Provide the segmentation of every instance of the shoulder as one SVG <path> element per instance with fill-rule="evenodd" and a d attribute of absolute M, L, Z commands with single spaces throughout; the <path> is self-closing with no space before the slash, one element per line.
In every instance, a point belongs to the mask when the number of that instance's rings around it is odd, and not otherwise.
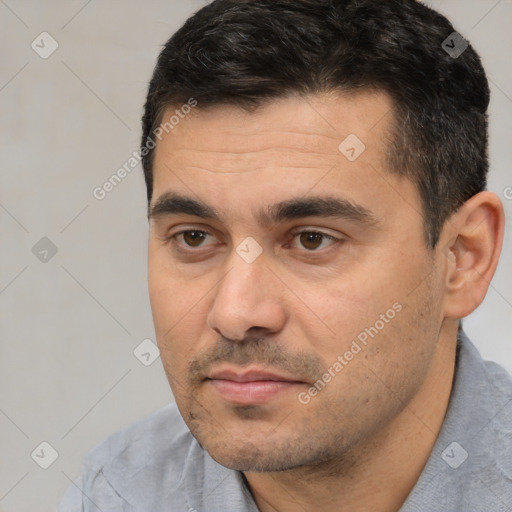
<path fill-rule="evenodd" d="M 184 422 L 175 403 L 165 406 L 142 419 L 126 427 L 111 435 L 89 453 L 85 460 L 89 464 L 94 465 L 99 464 L 104 465 L 115 459 L 122 458 L 131 463 L 137 461 L 139 456 L 143 454 L 146 461 L 149 454 L 158 455 L 162 450 L 162 446 L 172 446 L 176 449 L 175 456 L 179 457 L 184 446 L 184 441 L 193 439 L 188 428 Z"/>
<path fill-rule="evenodd" d="M 483 360 L 483 365 L 487 381 L 494 391 L 494 393 L 512 399 L 512 375 L 504 368 L 495 362 L 486 360 Z"/>
<path fill-rule="evenodd" d="M 512 423 L 512 375 L 504 368 L 495 362 L 483 359 L 475 346 L 466 340 L 465 350 L 471 357 L 466 357 L 467 363 L 464 380 L 465 386 L 461 392 L 464 396 L 465 413 L 481 424 L 479 434 L 485 433 L 486 427 L 492 427 L 500 429 L 509 434 L 507 438 L 507 447 L 512 450 L 512 431 L 510 427 Z M 474 414 L 477 410 L 481 414 Z"/>
<path fill-rule="evenodd" d="M 495 362 L 484 360 L 477 349 L 466 336 L 461 336 L 462 345 L 461 352 L 461 362 L 453 391 L 455 398 L 447 415 L 448 422 L 455 427 L 451 432 L 466 442 L 468 447 L 468 463 L 471 459 L 474 453 L 473 464 L 481 463 L 484 459 L 484 453 L 489 456 L 489 468 L 494 466 L 498 468 L 501 475 L 512 482 L 512 428 L 512 376 L 501 366 Z"/>
<path fill-rule="evenodd" d="M 496 468 L 500 476 L 508 481 L 510 496 L 512 500 L 512 376 L 502 367 L 493 361 L 483 361 L 485 380 L 485 385 L 489 388 L 487 408 L 487 415 L 488 421 L 482 427 L 477 436 L 482 438 L 489 448 L 492 457 L 495 462 Z"/>
<path fill-rule="evenodd" d="M 237 472 L 224 467 L 215 462 L 194 438 L 182 418 L 176 405 L 172 404 L 164 407 L 145 418 L 113 434 L 89 453 L 84 460 L 80 477 L 70 486 L 60 505 L 59 512 L 95 512 L 99 509 L 106 511 L 139 512 L 145 511 L 160 512 L 171 510 L 196 510 L 200 512 L 210 512 L 224 510 L 237 510 L 241 512 L 255 511 L 250 494 L 245 488 L 241 475 Z"/>
<path fill-rule="evenodd" d="M 90 452 L 84 460 L 82 470 L 83 493 L 94 495 L 96 489 L 103 488 L 102 493 L 109 492 L 117 496 L 126 497 L 127 501 L 136 501 L 144 495 L 151 495 L 156 489 L 166 489 L 170 492 L 178 488 L 183 469 L 190 451 L 196 442 L 182 418 L 175 403 L 162 408 L 141 420 L 113 434 Z"/>
<path fill-rule="evenodd" d="M 454 487 L 458 490 L 461 509 L 482 510 L 499 510 L 504 503 L 512 503 L 512 377 L 504 368 L 494 362 L 483 360 L 475 346 L 466 343 L 466 351 L 472 355 L 466 359 L 468 363 L 464 371 L 464 389 L 460 390 L 461 399 L 458 405 L 459 424 L 457 428 L 452 430 L 453 437 L 450 442 L 458 442 L 459 446 L 451 450 L 444 446 L 444 462 L 447 462 L 449 472 L 458 476 L 458 481 Z M 463 457 L 453 467 L 447 458 L 457 451 L 462 452 Z"/>
<path fill-rule="evenodd" d="M 490 510 L 503 510 L 503 504 L 512 502 L 512 378 L 506 370 L 496 363 L 484 360 L 477 349 L 462 331 L 459 335 L 456 371 L 449 406 L 440 432 L 430 457 L 417 483 L 400 512 L 411 512 L 417 510 L 442 510 L 448 512 L 457 512 L 461 510 L 469 510 L 476 512 L 486 512 Z"/>

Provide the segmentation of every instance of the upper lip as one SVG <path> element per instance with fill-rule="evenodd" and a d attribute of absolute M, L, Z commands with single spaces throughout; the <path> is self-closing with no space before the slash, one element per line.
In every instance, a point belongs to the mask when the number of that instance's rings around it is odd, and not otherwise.
<path fill-rule="evenodd" d="M 263 370 L 254 369 L 248 370 L 241 370 L 226 369 L 222 370 L 218 370 L 212 371 L 207 375 L 207 379 L 230 380 L 230 381 L 241 382 L 268 381 L 276 381 L 299 382 L 299 380 L 292 377 L 282 375 Z"/>

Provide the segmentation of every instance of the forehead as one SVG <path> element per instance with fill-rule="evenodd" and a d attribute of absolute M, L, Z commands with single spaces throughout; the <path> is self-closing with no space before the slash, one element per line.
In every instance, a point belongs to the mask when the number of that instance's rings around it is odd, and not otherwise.
<path fill-rule="evenodd" d="M 405 230 L 403 224 L 409 222 L 418 237 L 422 236 L 422 213 L 421 200 L 416 186 L 402 174 L 390 172 L 388 158 L 393 112 L 392 100 L 385 94 L 377 92 L 350 94 L 335 94 L 284 98 L 270 102 L 254 112 L 248 112 L 233 106 L 219 106 L 201 110 L 199 103 L 195 110 L 184 116 L 157 144 L 153 169 L 154 180 L 153 193 L 149 211 L 164 222 L 168 216 L 185 214 L 212 220 L 241 232 L 249 228 L 264 230 L 266 225 L 309 217 L 330 217 L 383 233 Z M 165 115 L 174 115 L 175 108 Z"/>
<path fill-rule="evenodd" d="M 196 201 L 215 210 L 217 218 L 228 224 L 237 223 L 244 224 L 260 221 L 266 210 L 283 207 L 287 201 L 308 198 L 340 201 L 370 212 L 374 220 L 395 217 L 399 208 L 421 210 L 417 191 L 409 180 L 389 172 L 387 157 L 391 124 L 393 120 L 393 103 L 385 93 L 365 92 L 350 95 L 337 93 L 299 97 L 289 97 L 271 101 L 251 113 L 235 106 L 223 105 L 202 109 L 199 104 L 164 133 L 156 148 L 153 169 L 153 194 L 149 208 L 152 213 L 158 203 L 173 194 Z M 159 219 L 166 212 L 177 207 L 167 202 L 160 210 Z M 266 218 L 290 218 L 290 215 L 277 214 Z M 174 115 L 178 107 L 173 107 L 163 117 Z M 343 207 L 344 217 L 349 219 L 348 209 Z"/>
<path fill-rule="evenodd" d="M 222 105 L 201 109 L 200 103 L 189 114 L 185 115 L 164 134 L 155 150 L 154 167 L 155 181 L 158 181 L 160 167 L 171 165 L 174 169 L 183 169 L 187 167 L 206 170 L 218 174 L 247 172 L 271 167 L 277 163 L 292 168 L 321 168 L 332 164 L 342 156 L 350 156 L 350 153 L 343 154 L 344 141 L 356 143 L 355 152 L 365 149 L 362 161 L 380 166 L 385 152 L 392 115 L 392 101 L 384 92 L 367 91 L 356 94 L 333 93 L 303 97 L 294 96 L 271 100 L 251 113 L 236 106 Z M 173 107 L 164 113 L 162 124 L 171 117 L 177 108 Z"/>

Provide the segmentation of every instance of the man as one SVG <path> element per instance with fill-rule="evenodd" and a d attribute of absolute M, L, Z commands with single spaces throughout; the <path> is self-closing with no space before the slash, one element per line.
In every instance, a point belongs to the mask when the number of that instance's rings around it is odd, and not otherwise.
<path fill-rule="evenodd" d="M 60 506 L 64 511 L 273 511 L 480 512 L 512 510 L 512 380 L 497 364 L 484 362 L 461 328 L 461 320 L 481 304 L 497 265 L 503 237 L 504 215 L 499 198 L 486 190 L 488 84 L 477 54 L 444 17 L 415 0 L 218 0 L 195 13 L 164 47 L 152 78 L 145 107 L 142 144 L 150 219 L 149 292 L 160 353 L 176 402 L 108 439 L 86 458 L 81 475 Z"/>

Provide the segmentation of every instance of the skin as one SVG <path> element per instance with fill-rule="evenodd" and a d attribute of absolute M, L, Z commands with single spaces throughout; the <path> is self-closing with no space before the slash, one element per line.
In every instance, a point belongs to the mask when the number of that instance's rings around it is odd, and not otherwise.
<path fill-rule="evenodd" d="M 446 412 L 453 378 L 458 320 L 473 311 L 483 299 L 497 263 L 503 235 L 503 211 L 498 197 L 485 191 L 469 200 L 446 222 L 435 250 L 426 247 L 421 201 L 413 183 L 387 170 L 385 157 L 393 106 L 388 96 L 378 91 L 348 95 L 337 93 L 278 99 L 250 113 L 230 105 L 192 111 L 156 145 L 152 207 L 169 191 L 205 203 L 217 212 L 219 219 L 205 219 L 191 214 L 162 212 L 151 218 L 149 248 L 149 291 L 155 327 L 163 364 L 180 412 L 195 437 L 219 464 L 242 471 L 260 511 L 395 511 L 404 502 L 427 461 Z M 296 382 L 263 403 L 245 405 L 226 400 L 208 377 L 212 370 L 228 368 L 266 370 L 292 378 Z M 343 217 L 310 216 L 263 224 L 258 212 L 275 202 L 314 196 L 342 198 L 371 211 L 372 224 Z M 372 326 L 397 304 L 401 307 L 333 378 L 333 367 L 361 332 Z M 337 147 L 350 134 L 356 134 L 367 148 L 352 162 Z M 249 264 L 236 250 L 250 236 L 263 252 Z M 298 400 L 330 369 L 332 379 L 305 404 Z M 301 235 L 304 230 L 325 233 L 337 240 Z"/>

